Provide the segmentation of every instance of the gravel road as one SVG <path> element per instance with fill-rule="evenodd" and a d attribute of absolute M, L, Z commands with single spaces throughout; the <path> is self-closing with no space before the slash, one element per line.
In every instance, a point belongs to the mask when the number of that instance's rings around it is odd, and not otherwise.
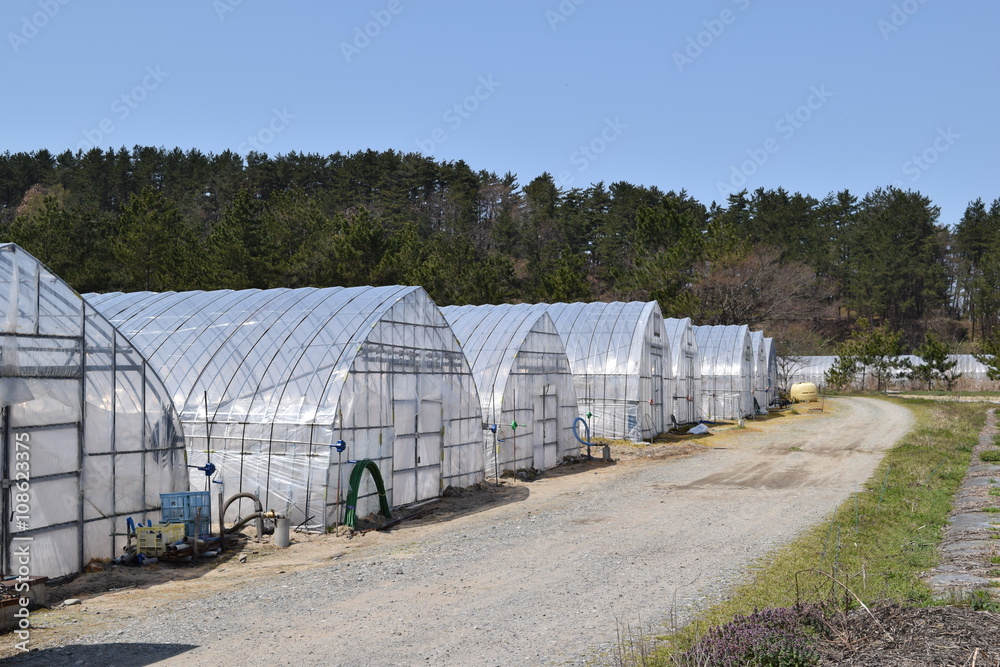
<path fill-rule="evenodd" d="M 827 402 L 826 412 L 781 418 L 714 435 L 693 456 L 629 461 L 602 468 L 579 466 L 572 473 L 549 476 L 517 488 L 517 493 L 443 521 L 412 522 L 387 533 L 373 533 L 350 540 L 328 536 L 297 545 L 255 565 L 231 562 L 198 579 L 96 596 L 81 605 L 38 615 L 33 653 L 9 660 L 12 665 L 479 665 L 585 664 L 613 645 L 619 625 L 643 626 L 684 621 L 690 614 L 724 595 L 754 561 L 826 516 L 870 476 L 884 452 L 913 426 L 909 410 L 877 399 L 843 398 Z"/>

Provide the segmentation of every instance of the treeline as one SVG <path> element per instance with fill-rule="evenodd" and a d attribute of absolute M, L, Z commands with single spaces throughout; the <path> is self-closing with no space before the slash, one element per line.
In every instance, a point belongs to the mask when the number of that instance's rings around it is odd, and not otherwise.
<path fill-rule="evenodd" d="M 0 158 L 0 226 L 3 240 L 21 244 L 81 292 L 400 284 L 421 284 L 440 305 L 515 301 L 658 300 L 666 316 L 690 316 L 699 324 L 747 323 L 777 337 L 784 351 L 801 354 L 830 352 L 858 317 L 903 331 L 906 344 L 916 346 L 930 330 L 951 346 L 991 334 L 1000 319 L 1000 296 L 992 286 L 1000 282 L 1000 203 L 973 202 L 954 231 L 939 224 L 938 208 L 918 192 L 885 188 L 858 197 L 844 189 L 820 199 L 779 189 L 742 192 L 709 207 L 680 192 L 621 182 L 562 190 L 546 172 L 522 186 L 515 175 L 472 170 L 465 162 L 441 162 L 413 153 L 365 151 L 351 154 L 217 154 L 137 146 L 132 149 L 2 154 Z"/>

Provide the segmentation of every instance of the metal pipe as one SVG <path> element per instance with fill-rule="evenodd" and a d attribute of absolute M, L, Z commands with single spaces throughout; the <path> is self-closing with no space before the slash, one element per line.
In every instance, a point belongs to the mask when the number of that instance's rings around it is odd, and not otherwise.
<path fill-rule="evenodd" d="M 285 518 L 280 514 L 273 511 L 256 512 L 244 518 L 224 531 L 228 534 L 233 534 L 239 530 L 250 522 L 256 520 L 262 527 L 264 518 L 272 519 Z M 266 529 L 262 528 L 259 534 L 271 534 Z"/>
<path fill-rule="evenodd" d="M 256 512 L 247 519 L 257 517 L 257 527 L 258 541 L 264 533 L 262 517 L 260 515 L 264 512 L 262 503 L 256 495 L 248 492 L 242 492 L 231 496 L 220 510 L 220 521 L 224 522 L 225 513 L 233 502 L 241 498 L 246 498 L 252 500 L 255 504 L 255 508 Z M 225 533 L 231 533 L 235 531 L 226 529 Z M 247 522 L 243 522 L 238 524 L 240 528 Z"/>

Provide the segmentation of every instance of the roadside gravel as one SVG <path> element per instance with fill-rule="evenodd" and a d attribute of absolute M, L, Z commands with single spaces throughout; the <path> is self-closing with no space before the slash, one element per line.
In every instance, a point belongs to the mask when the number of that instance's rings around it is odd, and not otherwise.
<path fill-rule="evenodd" d="M 582 466 L 523 485 L 510 494 L 492 498 L 445 521 L 429 519 L 406 523 L 389 533 L 347 538 L 301 538 L 292 548 L 242 566 L 234 560 L 198 579 L 94 596 L 81 605 L 37 615 L 33 644 L 40 650 L 8 661 L 12 665 L 223 665 L 505 665 L 586 664 L 612 647 L 619 627 L 659 628 L 684 622 L 693 613 L 725 595 L 754 561 L 826 516 L 870 476 L 884 452 L 912 427 L 912 413 L 898 405 L 870 398 L 841 398 L 827 403 L 827 411 L 772 420 L 702 439 L 692 456 L 626 461 L 607 467 Z"/>

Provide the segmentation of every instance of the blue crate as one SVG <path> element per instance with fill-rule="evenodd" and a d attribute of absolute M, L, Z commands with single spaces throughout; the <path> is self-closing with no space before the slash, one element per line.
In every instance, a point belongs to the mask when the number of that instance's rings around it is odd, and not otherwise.
<path fill-rule="evenodd" d="M 184 534 L 186 537 L 203 536 L 210 535 L 212 530 L 210 518 L 202 517 L 200 528 L 196 526 L 196 521 L 193 519 L 189 521 L 179 522 L 166 522 L 173 524 L 183 524 L 184 528 Z"/>
<path fill-rule="evenodd" d="M 211 519 L 211 508 L 209 491 L 199 492 L 161 493 L 161 518 L 163 523 L 195 522 L 200 507 L 202 521 L 210 523 Z"/>

